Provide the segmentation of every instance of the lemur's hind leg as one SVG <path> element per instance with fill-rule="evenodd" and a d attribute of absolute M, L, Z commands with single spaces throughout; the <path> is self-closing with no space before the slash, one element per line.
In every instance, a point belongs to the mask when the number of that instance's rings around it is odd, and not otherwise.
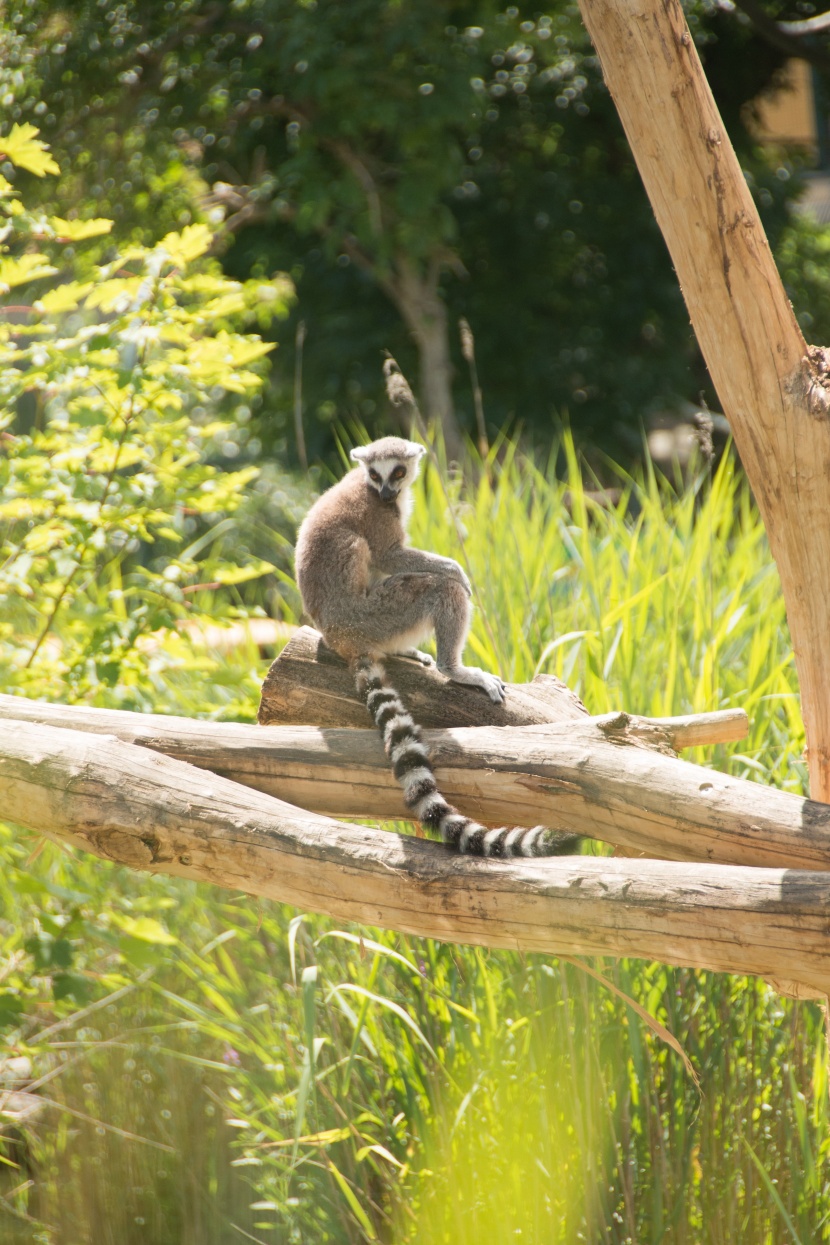
<path fill-rule="evenodd" d="M 485 691 L 494 703 L 502 703 L 505 697 L 505 684 L 501 678 L 474 667 L 465 666 L 462 660 L 463 652 L 471 621 L 471 606 L 469 597 L 463 585 L 459 581 L 447 579 L 444 583 L 444 591 L 434 618 L 437 652 L 437 669 L 455 682 L 478 687 Z"/>
<path fill-rule="evenodd" d="M 344 656 L 358 657 L 364 655 L 380 657 L 388 653 L 400 653 L 435 632 L 438 670 L 456 682 L 479 687 L 497 704 L 504 700 L 504 684 L 502 680 L 477 668 L 463 666 L 462 655 L 470 624 L 471 608 L 468 594 L 462 582 L 447 575 L 417 572 L 400 572 L 392 575 L 371 587 L 364 597 L 349 604 L 348 614 L 324 631 L 326 642 Z"/>

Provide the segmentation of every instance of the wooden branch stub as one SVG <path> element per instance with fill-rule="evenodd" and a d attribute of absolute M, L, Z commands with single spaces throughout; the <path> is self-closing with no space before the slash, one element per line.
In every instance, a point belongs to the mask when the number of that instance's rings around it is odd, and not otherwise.
<path fill-rule="evenodd" d="M 588 711 L 576 695 L 554 675 L 540 675 L 530 684 L 509 685 L 505 705 L 494 705 L 481 690 L 454 684 L 435 670 L 406 659 L 386 659 L 389 676 L 416 719 L 425 728 L 482 725 L 513 726 L 584 720 Z M 364 705 L 358 700 L 349 666 L 325 646 L 319 633 L 309 627 L 301 627 L 270 667 L 263 685 L 258 720 L 261 725 L 307 725 L 366 728 L 369 719 Z"/>
<path fill-rule="evenodd" d="M 770 976 L 806 993 L 826 994 L 830 988 L 826 939 L 830 914 L 830 873 L 585 857 L 501 862 L 455 856 L 438 844 L 324 818 L 173 759 L 111 738 L 10 720 L 0 727 L 0 798 L 5 815 L 22 826 L 129 867 L 205 881 L 345 919 L 445 941 L 552 954 L 633 956 L 710 970 Z"/>
<path fill-rule="evenodd" d="M 657 718 L 645 717 L 621 711 L 592 717 L 591 722 L 609 738 L 624 738 L 626 742 L 639 742 L 662 752 L 675 752 L 685 748 L 737 741 L 746 737 L 749 727 L 748 715 L 741 709 L 726 709 L 706 713 Z"/>

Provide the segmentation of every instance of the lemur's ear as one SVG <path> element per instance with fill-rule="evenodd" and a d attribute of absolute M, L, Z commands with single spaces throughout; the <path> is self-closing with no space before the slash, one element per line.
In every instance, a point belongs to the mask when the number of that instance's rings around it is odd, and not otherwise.
<path fill-rule="evenodd" d="M 415 443 L 416 455 L 417 459 L 420 460 L 420 458 L 426 454 L 426 447 Z"/>
<path fill-rule="evenodd" d="M 357 447 L 351 450 L 350 455 L 351 460 L 356 461 L 361 461 L 365 458 L 366 452 L 366 447 Z"/>

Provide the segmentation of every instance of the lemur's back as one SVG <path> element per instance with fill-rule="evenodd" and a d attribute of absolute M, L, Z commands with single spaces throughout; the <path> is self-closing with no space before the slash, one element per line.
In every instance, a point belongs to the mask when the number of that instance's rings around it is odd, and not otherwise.
<path fill-rule="evenodd" d="M 381 501 L 376 492 L 367 487 L 362 469 L 358 467 L 322 495 L 310 510 L 299 530 L 295 556 L 297 581 L 306 611 L 322 631 L 355 597 L 364 595 L 369 586 L 371 560 L 392 546 L 402 542 L 404 534 L 397 504 Z"/>

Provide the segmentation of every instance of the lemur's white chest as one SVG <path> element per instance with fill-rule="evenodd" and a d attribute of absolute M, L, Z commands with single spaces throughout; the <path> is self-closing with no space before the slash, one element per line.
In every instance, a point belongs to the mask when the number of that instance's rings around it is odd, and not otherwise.
<path fill-rule="evenodd" d="M 409 487 L 405 487 L 400 493 L 397 503 L 399 511 L 405 540 L 414 504 L 414 498 Z"/>

